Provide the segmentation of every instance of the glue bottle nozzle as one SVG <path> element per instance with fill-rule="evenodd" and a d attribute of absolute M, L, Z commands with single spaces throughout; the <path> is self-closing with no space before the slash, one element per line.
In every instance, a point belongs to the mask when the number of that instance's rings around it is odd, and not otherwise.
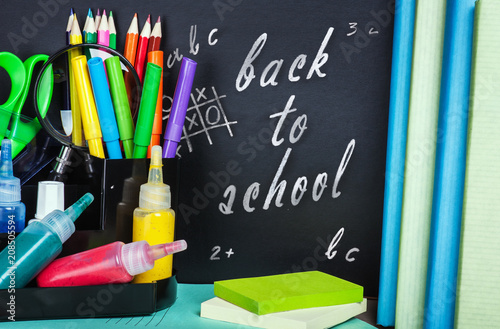
<path fill-rule="evenodd" d="M 74 222 L 82 213 L 92 202 L 94 199 L 93 195 L 91 193 L 87 193 L 63 212 Z"/>

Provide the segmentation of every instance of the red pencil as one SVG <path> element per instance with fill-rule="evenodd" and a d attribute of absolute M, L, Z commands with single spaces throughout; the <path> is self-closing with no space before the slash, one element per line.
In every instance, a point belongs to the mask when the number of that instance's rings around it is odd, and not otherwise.
<path fill-rule="evenodd" d="M 146 59 L 148 46 L 148 42 L 150 37 L 151 31 L 150 14 L 148 17 L 139 37 L 135 66 L 134 67 L 142 84 L 143 81 L 144 69 Z"/>
<path fill-rule="evenodd" d="M 162 36 L 161 29 L 161 24 L 160 17 L 158 17 L 158 19 L 154 26 L 152 31 L 150 37 L 148 45 L 148 53 L 153 51 L 157 51 L 160 50 L 160 45 Z"/>

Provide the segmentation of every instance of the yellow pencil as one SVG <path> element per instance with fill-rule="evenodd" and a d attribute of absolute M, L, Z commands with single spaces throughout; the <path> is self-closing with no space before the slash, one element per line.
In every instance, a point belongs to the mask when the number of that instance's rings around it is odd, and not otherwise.
<path fill-rule="evenodd" d="M 72 59 L 78 56 L 82 55 L 81 49 L 76 48 L 69 51 L 69 68 L 70 90 L 70 99 L 72 118 L 73 129 L 72 130 L 72 143 L 77 146 L 85 146 L 82 127 L 81 114 L 73 71 L 71 66 L 72 64 Z M 77 19 L 76 13 L 74 13 L 73 22 L 70 34 L 70 45 L 82 44 L 82 36 L 80 28 Z"/>

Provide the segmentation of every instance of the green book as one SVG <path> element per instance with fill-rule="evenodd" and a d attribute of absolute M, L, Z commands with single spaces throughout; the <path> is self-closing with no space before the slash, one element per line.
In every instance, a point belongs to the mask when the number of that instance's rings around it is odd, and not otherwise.
<path fill-rule="evenodd" d="M 361 302 L 363 298 L 363 287 L 353 283 L 319 271 L 308 271 L 295 273 L 218 281 L 214 282 L 214 295 L 258 315 L 301 309 Z"/>
<path fill-rule="evenodd" d="M 473 44 L 471 85 L 467 149 L 467 157 L 460 251 L 456 297 L 455 322 L 455 329 L 484 328 L 500 328 L 500 219 L 500 113 L 499 109 L 500 99 L 500 36 L 498 32 L 500 27 L 500 2 L 495 0 L 481 0 L 476 2 Z"/>

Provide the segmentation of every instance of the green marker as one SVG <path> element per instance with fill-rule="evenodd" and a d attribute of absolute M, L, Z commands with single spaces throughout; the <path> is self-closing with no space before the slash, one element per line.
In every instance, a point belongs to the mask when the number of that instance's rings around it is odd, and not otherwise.
<path fill-rule="evenodd" d="M 150 144 L 155 112 L 162 70 L 161 66 L 151 63 L 147 63 L 142 94 L 139 109 L 135 134 L 134 137 L 134 146 L 133 158 L 146 158 L 148 146 Z"/>
<path fill-rule="evenodd" d="M 118 127 L 120 138 L 124 149 L 125 157 L 128 159 L 133 157 L 134 145 L 133 139 L 134 137 L 134 125 L 131 112 L 126 89 L 119 58 L 118 56 L 114 56 L 105 60 L 105 62 L 112 99 L 117 120 Z"/>

